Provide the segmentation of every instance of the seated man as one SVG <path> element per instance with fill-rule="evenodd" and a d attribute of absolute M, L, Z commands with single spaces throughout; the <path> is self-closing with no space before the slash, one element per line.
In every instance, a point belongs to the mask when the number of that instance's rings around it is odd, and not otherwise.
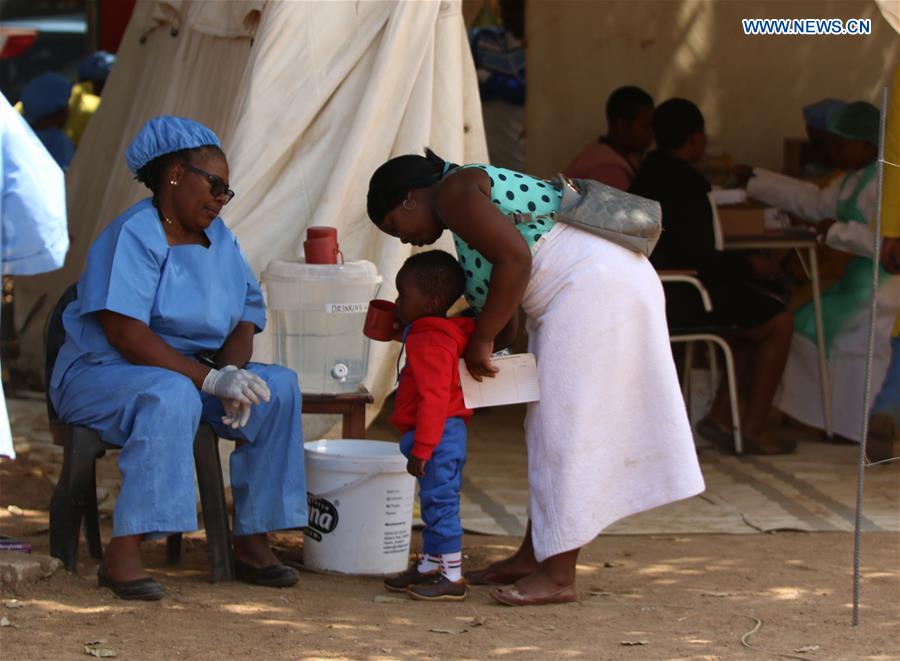
<path fill-rule="evenodd" d="M 638 170 L 630 192 L 659 201 L 662 208 L 664 230 L 651 259 L 657 269 L 694 269 L 712 297 L 714 308 L 712 320 L 702 311 L 698 295 L 693 288 L 675 285 L 666 289 L 667 314 L 672 325 L 714 323 L 737 327 L 729 341 L 735 354 L 739 385 L 747 396 L 741 407 L 745 450 L 750 453 L 771 454 L 790 452 L 794 447 L 779 442 L 767 429 L 767 419 L 787 356 L 793 329 L 793 320 L 778 297 L 767 290 L 765 280 L 775 276 L 775 268 L 757 255 L 748 257 L 717 252 L 714 245 L 713 213 L 708 194 L 711 187 L 695 166 L 704 156 L 706 139 L 704 118 L 696 105 L 689 101 L 675 98 L 661 104 L 652 115 L 657 150 L 649 154 Z M 698 431 L 723 446 L 733 446 L 727 391 L 724 382 L 718 392 L 710 416 L 698 424 Z"/>
<path fill-rule="evenodd" d="M 570 177 L 595 180 L 616 188 L 627 191 L 643 156 L 653 141 L 652 123 L 653 103 L 651 96 L 639 88 L 631 86 L 617 88 L 609 97 L 606 104 L 607 134 L 592 141 L 580 152 L 566 169 L 565 174 Z"/>

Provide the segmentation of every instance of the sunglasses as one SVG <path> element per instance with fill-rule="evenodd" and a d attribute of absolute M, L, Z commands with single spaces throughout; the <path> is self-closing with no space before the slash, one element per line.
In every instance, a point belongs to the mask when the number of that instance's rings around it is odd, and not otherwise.
<path fill-rule="evenodd" d="M 214 197 L 226 196 L 225 204 L 229 203 L 235 194 L 222 179 L 203 170 L 195 167 L 183 161 L 181 165 L 186 169 L 207 179 L 210 185 L 211 193 Z"/>

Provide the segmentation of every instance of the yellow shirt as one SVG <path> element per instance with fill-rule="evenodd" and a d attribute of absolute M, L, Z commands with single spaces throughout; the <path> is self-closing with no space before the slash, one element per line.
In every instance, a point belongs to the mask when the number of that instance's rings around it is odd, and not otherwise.
<path fill-rule="evenodd" d="M 64 131 L 77 147 L 89 120 L 99 107 L 101 98 L 91 93 L 92 85 L 89 81 L 73 85 L 69 103 L 69 114 Z"/>

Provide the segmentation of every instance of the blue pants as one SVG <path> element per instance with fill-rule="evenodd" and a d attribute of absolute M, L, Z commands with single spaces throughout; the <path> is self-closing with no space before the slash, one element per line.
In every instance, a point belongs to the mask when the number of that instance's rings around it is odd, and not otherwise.
<path fill-rule="evenodd" d="M 467 432 L 465 423 L 462 418 L 454 417 L 446 420 L 442 438 L 425 467 L 425 476 L 418 478 L 421 515 L 425 525 L 423 533 L 423 552 L 432 555 L 440 555 L 462 551 L 462 530 L 460 516 L 460 495 L 462 484 L 462 472 L 466 459 Z M 414 430 L 403 434 L 400 443 L 400 451 L 408 458 L 413 448 Z"/>
<path fill-rule="evenodd" d="M 197 529 L 193 440 L 200 422 L 210 423 L 219 437 L 245 441 L 230 454 L 230 474 L 235 507 L 235 534 L 244 535 L 307 526 L 307 507 L 301 417 L 301 398 L 296 372 L 276 365 L 249 364 L 247 368 L 265 380 L 271 392 L 271 400 L 253 406 L 248 426 L 236 430 L 220 423 L 224 411 L 218 398 L 199 391 L 187 377 L 167 369 L 136 365 L 123 361 L 91 365 L 81 358 L 69 368 L 60 387 L 50 389 L 50 398 L 62 420 L 68 424 L 88 426 L 99 432 L 104 441 L 121 447 L 118 464 L 122 477 L 121 491 L 114 510 L 113 536 L 144 534 L 155 536 Z"/>
<path fill-rule="evenodd" d="M 887 372 L 881 388 L 876 397 L 872 407 L 872 413 L 886 413 L 892 416 L 896 423 L 900 423 L 900 337 L 891 337 L 891 356 Z"/>

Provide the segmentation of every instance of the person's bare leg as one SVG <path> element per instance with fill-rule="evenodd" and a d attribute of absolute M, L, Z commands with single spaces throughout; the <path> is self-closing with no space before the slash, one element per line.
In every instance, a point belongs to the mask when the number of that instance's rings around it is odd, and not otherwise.
<path fill-rule="evenodd" d="M 766 432 L 769 412 L 787 360 L 793 333 L 793 315 L 785 310 L 765 323 L 755 327 L 741 330 L 731 343 L 734 356 L 740 397 L 742 423 L 750 435 L 757 436 Z M 731 424 L 730 405 L 726 381 L 722 380 L 711 413 L 711 418 L 721 426 L 729 428 Z"/>
<path fill-rule="evenodd" d="M 748 376 L 753 355 L 752 346 L 739 337 L 729 338 L 729 344 L 731 348 L 734 361 L 735 377 L 738 389 L 739 403 L 739 411 L 743 411 L 743 406 L 748 390 Z M 728 382 L 723 361 L 721 368 L 721 377 L 717 393 L 710 412 L 711 419 L 724 430 L 732 431 L 731 403 Z"/>
<path fill-rule="evenodd" d="M 570 551 L 553 556 L 540 563 L 536 571 L 525 577 L 515 582 L 516 588 L 522 593 L 535 597 L 539 597 L 557 592 L 562 588 L 572 585 L 575 581 L 577 560 L 580 549 Z"/>
<path fill-rule="evenodd" d="M 757 342 L 751 365 L 747 402 L 742 413 L 742 422 L 748 436 L 762 447 L 773 448 L 778 445 L 768 430 L 768 420 L 774 396 L 780 383 L 789 353 L 793 332 L 793 315 L 786 311 L 771 319 L 763 325 L 742 331 L 743 338 Z"/>
<path fill-rule="evenodd" d="M 570 602 L 577 599 L 575 584 L 577 560 L 580 549 L 575 549 L 551 557 L 541 562 L 537 570 L 529 575 L 518 580 L 511 586 L 491 588 L 490 595 L 501 603 L 512 606 L 523 606 Z"/>
<path fill-rule="evenodd" d="M 110 577 L 118 583 L 126 582 L 148 578 L 148 574 L 143 567 L 141 560 L 140 547 L 144 534 L 113 537 L 107 545 L 104 554 L 103 563 Z"/>
<path fill-rule="evenodd" d="M 523 539 L 518 549 L 509 557 L 491 564 L 484 568 L 465 572 L 465 576 L 471 580 L 479 581 L 499 576 L 506 578 L 511 583 L 536 571 L 540 566 L 536 559 L 531 537 L 531 520 L 529 519 Z"/>

